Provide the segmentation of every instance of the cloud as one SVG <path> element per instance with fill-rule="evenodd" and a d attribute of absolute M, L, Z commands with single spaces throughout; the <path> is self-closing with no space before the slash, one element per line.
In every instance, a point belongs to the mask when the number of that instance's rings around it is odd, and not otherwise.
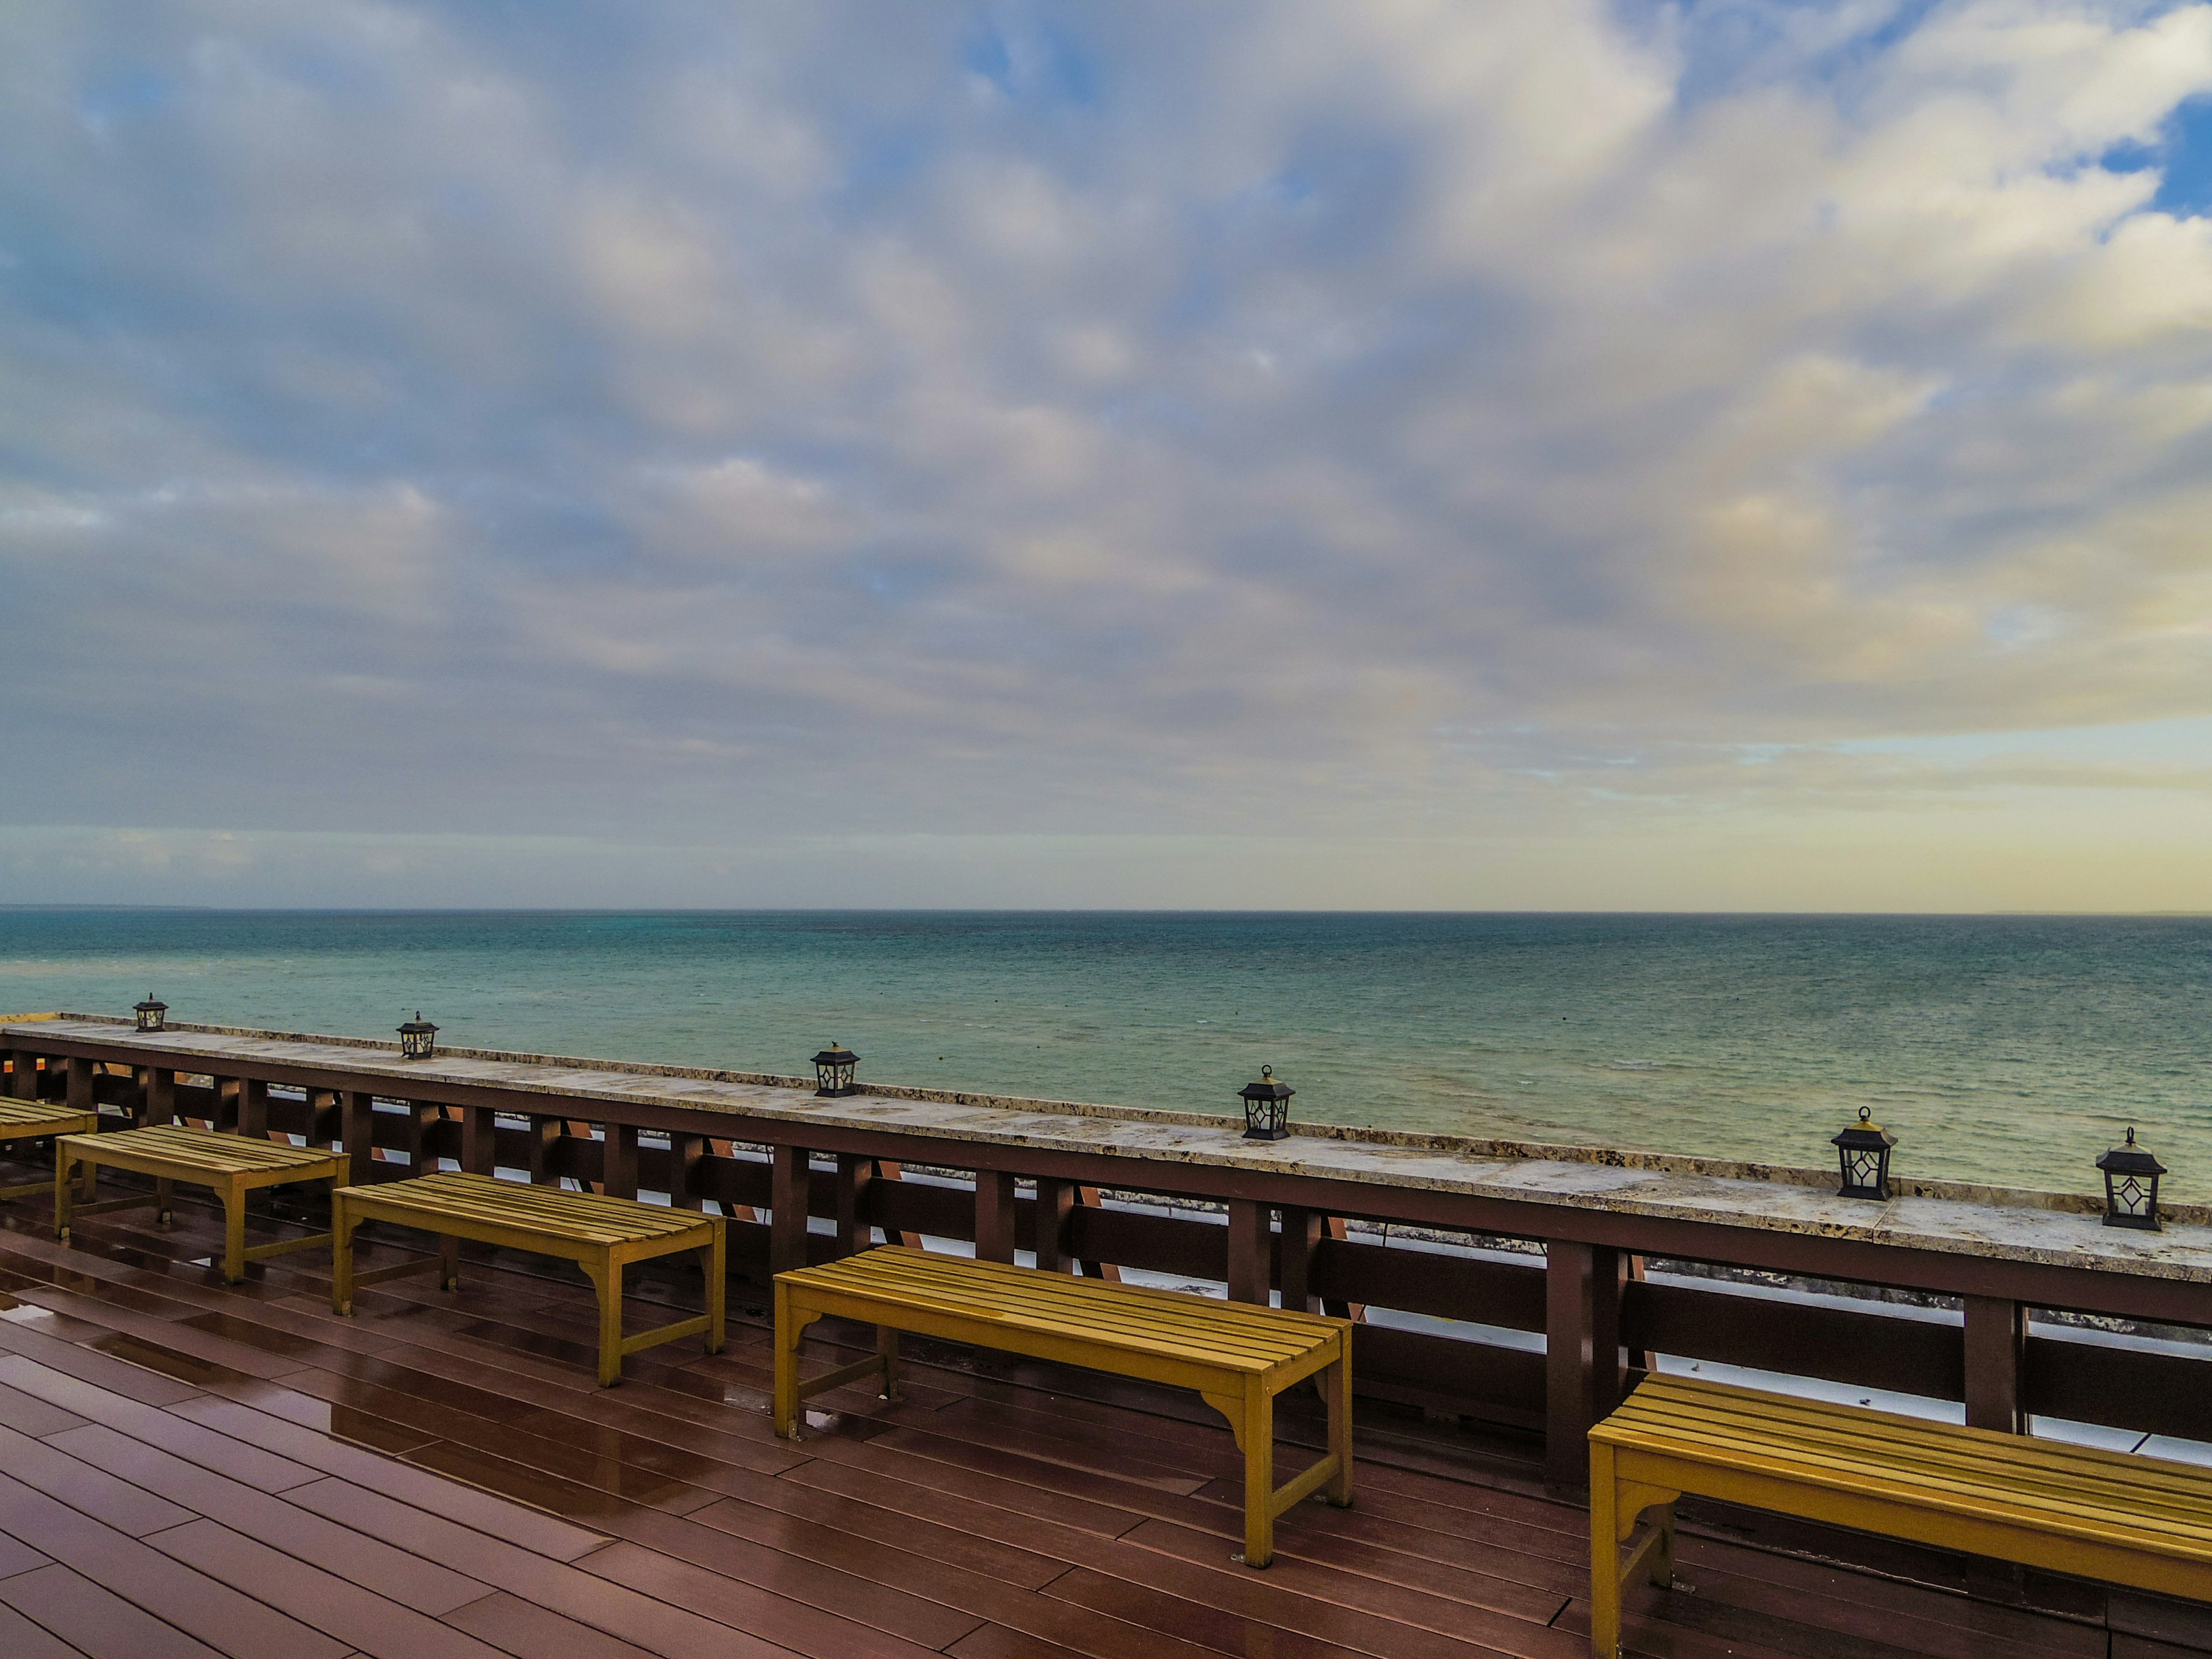
<path fill-rule="evenodd" d="M 1838 760 L 1863 740 L 2154 721 L 2212 714 L 2212 228 L 2154 204 L 2212 82 L 2212 7 L 2203 3 L 1443 4 L 657 8 L 512 16 L 468 7 L 189 2 L 162 9 L 17 7 L 0 27 L 0 577 L 11 661 L 5 708 L 17 825 L 493 838 L 550 898 L 636 845 L 795 848 L 861 811 L 918 836 L 1000 837 L 1289 836 L 1382 848 L 1396 836 L 1575 837 L 1855 799 L 2020 802 L 2021 780 Z M 1762 745 L 1808 759 L 1766 768 L 1747 805 L 1736 756 Z M 2059 768 L 2034 788 L 2106 799 L 2109 782 Z"/>

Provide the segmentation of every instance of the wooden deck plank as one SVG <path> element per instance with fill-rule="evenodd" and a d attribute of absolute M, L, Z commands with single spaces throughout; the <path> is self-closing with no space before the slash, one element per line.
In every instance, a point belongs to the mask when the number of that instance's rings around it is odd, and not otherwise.
<path fill-rule="evenodd" d="M 280 1356 L 195 1328 L 179 1321 L 133 1308 L 116 1308 L 105 1297 L 94 1298 L 56 1287 L 39 1287 L 21 1293 L 20 1300 L 70 1316 L 104 1323 L 112 1330 L 242 1374 L 270 1378 L 299 1369 L 305 1361 L 298 1357 Z"/>
<path fill-rule="evenodd" d="M 545 1470 L 520 1437 L 505 1437 L 498 1443 L 526 1455 L 510 1458 L 454 1441 L 437 1441 L 406 1455 L 407 1462 L 537 1508 L 612 1530 L 608 1522 L 633 1507 L 653 1507 L 680 1515 L 717 1500 L 714 1492 L 613 1461 L 591 1474 L 596 1478 L 580 1480 Z"/>
<path fill-rule="evenodd" d="M 486 1596 L 447 1615 L 445 1622 L 526 1659 L 651 1659 L 650 1651 L 502 1591 Z"/>
<path fill-rule="evenodd" d="M 1269 1584 L 1295 1589 L 1304 1596 L 1410 1626 L 1466 1636 L 1504 1651 L 1515 1651 L 1523 1637 L 1521 1626 L 1540 1629 L 1552 1623 L 1569 1598 L 1492 1580 L 1486 1601 L 1471 1602 L 1293 1558 Z M 1234 1583 L 1237 1577 L 1222 1538 L 1150 1520 L 1116 1542 L 1117 1550 L 1133 1547 L 1178 1559 Z M 1482 1582 L 1468 1576 L 1461 1582 L 1470 1586 Z"/>
<path fill-rule="evenodd" d="M 342 1659 L 348 1648 L 167 1556 L 157 1548 L 107 1526 L 8 1476 L 0 1475 L 0 1530 L 29 1543 L 146 1613 L 234 1659 Z M 15 1605 L 42 1623 L 48 1622 L 36 1611 L 17 1601 Z M 43 1569 L 22 1577 L 32 1582 L 52 1569 Z M 21 1581 L 0 1580 L 0 1593 Z"/>
<path fill-rule="evenodd" d="M 1109 1659 L 1190 1659 L 1210 1650 L 1139 1624 L 1078 1614 L 1042 1591 L 1069 1569 L 1064 1563 L 1033 1557 L 1024 1577 L 1041 1582 L 1022 1583 L 990 1571 L 950 1565 L 938 1557 L 912 1553 L 876 1539 L 857 1548 L 852 1534 L 824 1526 L 799 1534 L 752 1506 L 731 1501 L 691 1516 L 694 1526 L 711 1527 L 763 1540 L 771 1538 L 782 1548 L 835 1553 L 853 1568 L 944 1601 L 999 1627 L 1066 1652 Z M 665 1538 L 641 1539 L 671 1553 L 683 1553 L 679 1541 Z M 702 1551 L 690 1558 L 719 1569 L 718 1557 Z M 1242 1653 L 1255 1650 L 1248 1639 L 1229 1651 Z M 1247 1627 L 1245 1637 L 1267 1635 Z"/>
<path fill-rule="evenodd" d="M 0 1382 L 263 1491 L 275 1493 L 313 1479 L 317 1471 L 165 1410 L 139 1402 L 14 1355 L 0 1358 Z"/>
<path fill-rule="evenodd" d="M 1366 1651 L 1299 1632 L 1265 1624 L 1158 1589 L 1078 1566 L 1055 1582 L 1052 1594 L 1089 1616 L 1106 1618 L 1161 1631 L 1176 1631 L 1193 1642 L 1231 1654 L 1265 1653 L 1272 1659 L 1336 1659 Z"/>
<path fill-rule="evenodd" d="M 88 1659 L 82 1649 L 70 1645 L 6 1603 L 0 1601 L 0 1650 L 13 1659 Z"/>
<path fill-rule="evenodd" d="M 96 1424 L 64 1433 L 48 1443 L 52 1449 L 125 1480 L 194 1513 L 264 1542 L 362 1588 L 424 1614 L 439 1615 L 489 1593 L 493 1587 L 464 1577 L 264 1492 Z"/>
<path fill-rule="evenodd" d="M 284 1419 L 333 1439 L 395 1457 L 427 1443 L 454 1427 L 450 1417 L 433 1426 L 411 1425 L 368 1404 L 361 1404 L 350 1390 L 341 1398 L 326 1398 L 319 1385 L 331 1382 L 349 1390 L 354 1386 L 325 1372 L 310 1370 L 293 1375 L 282 1388 L 261 1383 L 216 1391 L 221 1397 Z M 179 1414 L 188 1414 L 189 1407 L 179 1407 Z"/>
<path fill-rule="evenodd" d="M 0 1428 L 0 1471 L 118 1532 L 137 1539 L 192 1518 L 191 1512 L 37 1439 Z"/>
<path fill-rule="evenodd" d="M 30 1546 L 10 1536 L 0 1535 L 0 1579 L 49 1565 L 51 1559 Z"/>
<path fill-rule="evenodd" d="M 1247 1582 L 1217 1583 L 1209 1571 L 1162 1557 L 1148 1557 L 1142 1565 L 1158 1569 L 1133 1576 L 1106 1570 L 1070 1572 L 1046 1592 L 1119 1617 L 1159 1619 L 1170 1628 L 1195 1628 L 1231 1618 L 1257 1626 L 1271 1642 L 1303 1641 L 1376 1656 L 1376 1659 L 1475 1659 L 1475 1656 L 1507 1654 L 1516 1659 L 1588 1659 L 1588 1644 L 1536 1625 L 1506 1620 L 1479 1639 L 1461 1638 L 1303 1595 L 1288 1580 L 1261 1582 L 1259 1575 L 1245 1575 Z M 1131 1586 L 1155 1590 L 1158 1598 L 1141 1608 L 1128 1593 Z"/>
<path fill-rule="evenodd" d="M 491 1583 L 539 1607 L 674 1659 L 779 1659 L 792 1650 L 568 1564 L 556 1561 L 368 1488 L 331 1480 L 291 1493 L 290 1500 Z"/>
<path fill-rule="evenodd" d="M 204 1518 L 160 1534 L 151 1541 L 154 1547 L 337 1640 L 343 1646 L 383 1659 L 505 1659 L 500 1651 L 477 1638 Z"/>
<path fill-rule="evenodd" d="M 928 1647 L 943 1647 L 992 1616 L 975 1603 L 990 1601 L 1003 1608 L 1030 1592 L 824 1527 L 794 1522 L 738 1505 L 747 1522 L 741 1530 L 655 1514 L 635 1513 L 617 1525 L 631 1546 L 711 1571 L 717 1576 L 752 1584 L 838 1616 L 858 1620 Z"/>
<path fill-rule="evenodd" d="M 732 1629 L 750 1633 L 812 1659 L 923 1659 L 977 1626 L 981 1621 L 963 1617 L 943 1642 L 924 1643 L 839 1618 L 763 1591 L 759 1587 L 632 1544 L 620 1543 L 586 1559 L 580 1565 L 600 1577 L 668 1603 L 689 1608 Z"/>
<path fill-rule="evenodd" d="M 317 1436 L 314 1431 L 225 1401 L 204 1401 L 188 1407 L 193 1417 L 239 1438 L 323 1470 L 343 1483 L 364 1482 L 398 1501 L 425 1505 L 459 1523 L 556 1560 L 570 1560 L 606 1544 L 605 1536 L 487 1493 L 471 1491 L 404 1463 Z M 285 1491 L 288 1500 L 301 1503 L 306 1492 L 327 1492 L 329 1478 Z"/>
<path fill-rule="evenodd" d="M 225 1659 L 223 1655 L 117 1595 L 97 1581 L 58 1565 L 0 1582 L 0 1602 L 34 1630 L 45 1632 L 58 1644 L 58 1652 L 85 1655 L 87 1659 Z M 0 1619 L 0 1636 L 14 1636 L 18 1626 Z M 8 1650 L 11 1659 L 16 1659 L 12 1644 Z"/>
<path fill-rule="evenodd" d="M 104 1389 L 146 1404 L 164 1406 L 192 1397 L 203 1391 L 141 1366 L 41 1332 L 14 1320 L 0 1319 L 0 1352 L 21 1356 L 46 1368 L 82 1379 Z"/>

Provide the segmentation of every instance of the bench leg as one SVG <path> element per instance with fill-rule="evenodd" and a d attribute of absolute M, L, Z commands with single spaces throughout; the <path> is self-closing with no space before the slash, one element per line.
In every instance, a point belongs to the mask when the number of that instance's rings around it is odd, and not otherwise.
<path fill-rule="evenodd" d="M 155 1183 L 155 1192 L 156 1224 L 165 1226 L 170 1224 L 173 1218 L 173 1181 L 166 1177 L 157 1177 Z"/>
<path fill-rule="evenodd" d="M 793 1319 L 788 1288 L 779 1280 L 773 1285 L 774 1335 L 773 1427 L 778 1437 L 795 1441 L 799 1438 L 798 1351 L 801 1328 Z"/>
<path fill-rule="evenodd" d="M 799 1371 L 799 1352 L 805 1328 L 822 1316 L 816 1313 L 793 1310 L 788 1287 L 778 1281 L 774 1287 L 775 1324 L 774 1340 L 775 1366 L 773 1420 L 775 1432 L 783 1438 L 797 1441 L 800 1435 L 800 1401 L 802 1397 Z"/>
<path fill-rule="evenodd" d="M 1590 1447 L 1591 1650 L 1595 1659 L 1617 1659 L 1620 1636 L 1621 1589 L 1619 1574 L 1618 1515 L 1613 1452 L 1610 1446 L 1593 1443 Z"/>
<path fill-rule="evenodd" d="M 77 1161 L 75 1153 L 65 1149 L 57 1141 L 54 1200 L 54 1227 L 56 1238 L 66 1243 L 70 1239 L 72 1190 L 74 1183 L 71 1177 Z M 88 1188 L 96 1181 L 96 1166 L 88 1163 L 85 1167 Z"/>
<path fill-rule="evenodd" d="M 1325 1491 L 1328 1503 L 1340 1508 L 1351 1507 L 1353 1498 L 1352 1395 L 1349 1340 L 1347 1337 L 1341 1358 L 1326 1372 L 1328 1448 L 1338 1466 Z"/>
<path fill-rule="evenodd" d="M 1266 1568 L 1272 1560 L 1274 1483 L 1273 1480 L 1273 1398 L 1256 1379 L 1248 1380 L 1243 1404 L 1245 1480 L 1245 1546 L 1241 1559 L 1249 1568 Z"/>
<path fill-rule="evenodd" d="M 441 1288 L 447 1292 L 457 1291 L 460 1285 L 460 1240 L 457 1236 L 440 1235 L 439 1240 L 440 1274 Z"/>
<path fill-rule="evenodd" d="M 221 1191 L 225 1217 L 225 1246 L 222 1267 L 226 1281 L 232 1284 L 241 1282 L 245 1275 L 245 1229 L 246 1190 L 240 1181 L 233 1179 Z"/>
<path fill-rule="evenodd" d="M 882 1369 L 881 1398 L 895 1401 L 902 1399 L 898 1386 L 899 1367 L 899 1333 L 894 1327 L 878 1325 L 877 1334 L 877 1349 Z"/>
<path fill-rule="evenodd" d="M 600 1259 L 582 1264 L 597 1291 L 599 1301 L 599 1384 L 609 1388 L 621 1382 L 623 1267 L 604 1253 Z"/>
<path fill-rule="evenodd" d="M 706 1313 L 709 1322 L 705 1340 L 706 1352 L 717 1355 L 724 1349 L 726 1336 L 726 1225 L 718 1218 L 714 1224 L 711 1243 L 702 1252 Z"/>
<path fill-rule="evenodd" d="M 331 1299 L 333 1311 L 341 1316 L 349 1316 L 352 1310 L 354 1270 L 353 1232 L 357 1223 L 342 1191 L 334 1190 L 331 1197 L 333 1256 Z"/>

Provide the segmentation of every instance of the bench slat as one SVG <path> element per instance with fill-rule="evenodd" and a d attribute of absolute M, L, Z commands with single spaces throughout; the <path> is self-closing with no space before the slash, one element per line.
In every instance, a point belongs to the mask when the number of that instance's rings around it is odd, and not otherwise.
<path fill-rule="evenodd" d="M 696 1232 L 702 1218 L 691 1212 L 672 1212 L 601 1194 L 574 1193 L 461 1172 L 448 1171 L 349 1190 L 370 1204 L 385 1210 L 402 1209 L 428 1218 L 444 1216 L 602 1244 L 643 1242 Z"/>
<path fill-rule="evenodd" d="M 201 1171 L 227 1175 L 327 1165 L 336 1155 L 330 1148 L 306 1147 L 231 1133 L 220 1133 L 179 1125 L 161 1125 L 73 1139 L 81 1155 L 105 1163 L 117 1163 L 125 1156 L 140 1156 Z"/>
<path fill-rule="evenodd" d="M 1076 1279 L 949 1256 L 924 1261 L 924 1253 L 887 1247 L 787 1275 L 796 1283 L 902 1305 L 930 1306 L 953 1316 L 1098 1342 L 1127 1351 L 1173 1349 L 1182 1358 L 1242 1370 L 1264 1370 L 1334 1342 L 1334 1328 L 1319 1317 L 1269 1309 L 1264 1320 L 1251 1319 L 1259 1309 L 1182 1294 Z"/>
<path fill-rule="evenodd" d="M 1212 1333 L 1236 1332 L 1279 1343 L 1292 1331 L 1300 1334 L 1289 1343 L 1294 1351 L 1329 1338 L 1336 1322 L 1303 1312 L 1200 1297 L 1194 1294 L 1059 1274 L 1040 1275 L 1031 1269 L 944 1254 L 887 1247 L 802 1271 L 810 1275 L 883 1277 L 951 1291 L 971 1289 L 1001 1302 L 1082 1308 L 1103 1322 L 1120 1318 L 1150 1327 L 1164 1321 L 1182 1322 Z"/>
<path fill-rule="evenodd" d="M 1669 1395 L 1640 1390 L 1614 1419 L 1623 1429 L 1678 1437 L 1747 1439 L 1768 1449 L 1783 1445 L 1825 1454 L 1846 1445 L 1891 1471 L 1911 1471 L 1934 1479 L 1981 1479 L 2004 1483 L 2048 1480 L 2066 1491 L 2108 1490 L 2132 1503 L 2167 1499 L 2196 1510 L 2212 1504 L 2212 1470 L 2135 1455 L 1978 1431 L 1884 1413 L 1808 1402 L 1816 1411 L 1773 1410 L 1765 1402 L 1784 1396 L 1759 1396 L 1754 1402 L 1707 1397 L 1693 1405 Z"/>
<path fill-rule="evenodd" d="M 1624 1440 L 1614 1443 L 1710 1467 L 1789 1480 L 1796 1484 L 1927 1510 L 1986 1518 L 2033 1520 L 2045 1531 L 2088 1538 L 2124 1540 L 2212 1562 L 2212 1527 L 2167 1510 L 2091 1499 L 2086 1492 L 2067 1492 L 2061 1486 L 2041 1491 L 1995 1482 L 1962 1483 L 1883 1478 L 1869 1474 L 1865 1465 L 1807 1454 L 1762 1458 L 1744 1449 L 1717 1458 L 1676 1442 Z"/>
<path fill-rule="evenodd" d="M 1620 1410 L 1590 1432 L 1594 1440 L 1620 1448 L 1929 1509 L 1986 1516 L 2031 1518 L 2048 1530 L 2090 1539 L 2138 1540 L 2146 1548 L 2212 1561 L 2212 1474 L 2190 1465 L 1941 1424 L 1861 1408 L 1840 1408 L 1677 1376 L 1648 1377 Z"/>
<path fill-rule="evenodd" d="M 52 1126 L 66 1124 L 75 1128 L 93 1115 L 59 1103 L 0 1097 L 0 1138 L 35 1138 L 26 1132 L 38 1129 L 39 1126 L 48 1126 L 47 1133 L 52 1132 Z M 11 1129 L 18 1132 L 12 1137 L 6 1133 Z"/>

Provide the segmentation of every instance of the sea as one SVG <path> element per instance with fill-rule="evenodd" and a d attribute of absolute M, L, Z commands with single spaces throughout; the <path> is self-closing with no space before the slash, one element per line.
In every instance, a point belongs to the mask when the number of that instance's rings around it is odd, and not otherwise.
<path fill-rule="evenodd" d="M 1825 1166 L 1832 1135 L 1865 1109 L 1896 1137 L 1899 1172 L 2063 1191 L 2096 1191 L 2095 1157 L 2130 1127 L 2169 1165 L 2171 1197 L 2212 1202 L 2212 919 L 1608 915 L 821 912 L 325 912 L 64 908 L 0 909 L 0 1012 L 124 1012 L 150 991 L 180 1020 L 381 1037 L 419 1010 L 453 1044 L 794 1073 L 832 1041 L 857 1051 L 863 1080 L 1231 1115 L 1262 1064 L 1293 1087 L 1296 1118 Z"/>

